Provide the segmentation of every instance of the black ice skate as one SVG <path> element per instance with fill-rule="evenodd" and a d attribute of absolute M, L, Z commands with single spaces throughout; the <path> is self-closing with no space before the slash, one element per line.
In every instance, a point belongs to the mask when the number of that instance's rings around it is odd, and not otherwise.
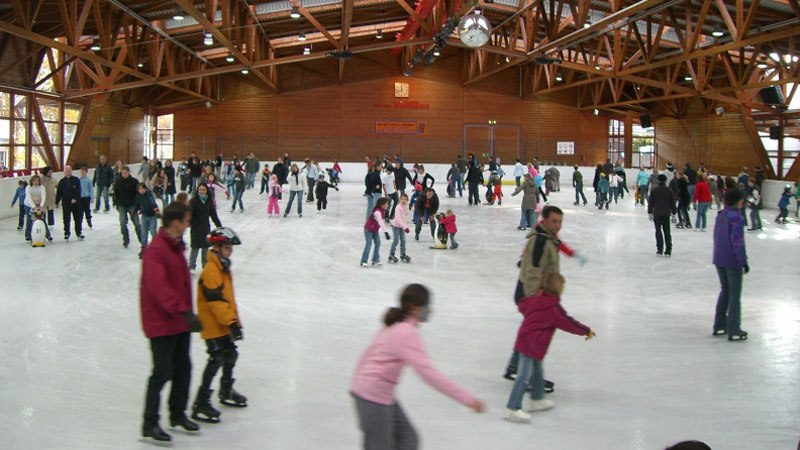
<path fill-rule="evenodd" d="M 199 421 L 209 423 L 219 423 L 221 413 L 212 406 L 210 402 L 210 397 L 214 390 L 209 390 L 200 388 L 192 409 L 192 418 Z"/>
<path fill-rule="evenodd" d="M 397 257 L 395 255 L 391 255 L 388 257 L 388 261 L 391 263 L 397 263 L 399 261 Z"/>
<path fill-rule="evenodd" d="M 198 424 L 188 419 L 182 412 L 180 415 L 172 416 L 170 420 L 171 427 L 176 428 L 181 428 L 185 431 L 190 432 L 196 432 L 200 430 L 200 428 Z"/>
<path fill-rule="evenodd" d="M 219 394 L 219 398 L 221 403 L 227 406 L 242 407 L 247 407 L 247 398 L 233 389 L 234 378 L 229 380 L 221 380 L 221 384 Z"/>
<path fill-rule="evenodd" d="M 154 425 L 150 426 L 145 425 L 142 430 L 142 437 L 146 440 L 152 440 L 158 442 L 171 442 L 171 436 L 162 430 L 158 424 Z"/>
<path fill-rule="evenodd" d="M 411 262 L 411 258 L 408 256 L 404 254 L 402 256 L 401 254 L 400 260 L 404 262 L 405 263 L 409 263 Z"/>

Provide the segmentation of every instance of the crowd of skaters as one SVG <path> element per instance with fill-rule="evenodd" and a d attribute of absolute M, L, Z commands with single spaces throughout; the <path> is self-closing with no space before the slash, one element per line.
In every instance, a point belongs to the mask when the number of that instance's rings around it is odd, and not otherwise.
<path fill-rule="evenodd" d="M 119 214 L 123 245 L 130 243 L 126 222 L 130 219 L 144 250 L 150 235 L 161 250 L 145 253 L 145 265 L 161 267 L 168 251 L 183 258 L 182 233 L 191 227 L 190 263 L 174 279 L 185 280 L 200 253 L 204 270 L 215 267 L 223 273 L 233 246 L 240 243 L 234 232 L 223 227 L 216 210 L 216 190 L 232 199 L 232 213 L 245 190 L 254 189 L 256 176 L 261 173 L 261 194 L 277 200 L 290 193 L 284 217 L 288 215 L 295 200 L 302 218 L 302 202 L 313 203 L 316 197 L 318 211 L 324 210 L 326 199 L 320 200 L 320 186 L 334 187 L 342 168 L 338 164 L 324 173 L 316 162 L 307 159 L 301 170 L 286 154 L 271 168 L 262 168 L 252 154 L 242 161 L 201 161 L 192 154 L 173 168 L 171 161 L 144 160 L 136 179 L 120 161 L 112 169 L 103 156 L 91 181 L 82 167 L 80 180 L 65 167 L 65 176 L 52 190 L 53 208 L 47 203 L 50 170 L 44 169 L 42 177 L 34 176 L 21 196 L 26 207 L 46 210 L 51 226 L 55 207 L 62 205 L 66 239 L 70 234 L 70 220 L 75 223 L 75 234 L 82 239 L 81 222 L 85 219 L 90 228 L 92 195 L 97 213 L 103 200 L 108 213 L 110 196 Z M 528 422 L 531 416 L 522 409 L 522 398 L 527 390 L 532 394 L 528 412 L 553 408 L 553 402 L 543 398 L 548 383 L 543 376 L 542 361 L 555 328 L 592 338 L 595 332 L 568 316 L 559 302 L 567 281 L 559 272 L 558 253 L 581 256 L 557 238 L 564 214 L 557 206 L 542 207 L 549 193 L 560 191 L 560 174 L 555 167 L 540 175 L 536 161 L 524 165 L 517 159 L 514 170 L 515 188 L 513 195 L 523 194 L 519 230 L 530 230 L 520 262 L 520 274 L 515 299 L 524 318 L 505 377 L 515 380 L 508 404 L 507 421 Z M 416 329 L 431 313 L 431 295 L 423 285 L 408 285 L 401 295 L 400 305 L 387 311 L 384 328 L 361 357 L 351 390 L 367 449 L 417 448 L 417 434 L 393 395 L 401 367 L 410 364 L 433 386 L 480 413 L 485 408 L 482 402 L 437 373 L 424 353 Z M 667 256 L 671 251 L 668 228 L 671 217 L 689 228 L 688 205 L 697 210 L 697 228 L 705 229 L 705 211 L 724 200 L 725 210 L 718 216 L 714 242 L 714 260 L 722 285 L 712 334 L 727 334 L 730 340 L 744 340 L 748 334 L 739 328 L 741 275 L 749 271 L 742 237 L 743 199 L 758 206 L 760 187 L 756 177 L 747 178 L 746 168 L 737 180 L 727 177 L 722 183 L 702 166 L 694 172 L 688 164 L 683 171 L 676 171 L 668 188 L 665 174 L 639 172 L 635 194 L 638 205 L 646 201 L 657 228 L 666 226 Z M 374 243 L 373 265 L 379 261 L 380 232 L 393 241 L 389 262 L 398 262 L 394 252 L 399 245 L 402 260 L 408 263 L 404 235 L 411 232 L 405 221 L 409 207 L 414 208 L 413 221 L 417 241 L 423 226 L 429 224 L 433 238 L 435 221 L 441 222 L 448 231 L 452 249 L 457 249 L 455 215 L 451 210 L 439 214 L 435 180 L 420 163 L 413 166 L 413 178 L 398 155 L 393 162 L 367 158 L 364 195 L 368 198 L 363 267 Z M 158 425 L 158 393 L 169 378 L 173 381 L 170 403 L 170 423 L 192 432 L 200 428 L 183 414 L 188 397 L 188 374 L 179 380 L 166 374 L 177 369 L 173 362 L 188 362 L 188 332 L 207 328 L 193 313 L 190 288 L 187 309 L 185 299 L 180 308 L 164 312 L 174 325 L 165 336 L 147 332 L 146 302 L 162 302 L 151 293 L 142 292 L 143 324 L 151 341 L 154 366 L 148 389 L 143 435 L 159 440 L 170 439 Z M 222 367 L 224 398 L 243 407 L 247 399 L 233 390 L 231 372 L 237 356 L 233 342 L 243 337 L 232 296 L 232 282 L 228 282 L 229 298 L 222 296 L 235 310 L 206 342 L 211 355 L 193 413 L 211 422 L 219 421 L 219 412 L 210 406 L 210 378 Z M 486 167 L 471 154 L 466 158 L 459 156 L 447 176 L 447 196 L 453 198 L 468 190 L 468 205 L 481 205 L 477 189 L 484 184 Z M 598 165 L 595 180 L 596 206 L 602 209 L 628 193 L 624 170 L 608 161 Z M 502 202 L 502 168 L 494 158 L 489 159 L 486 205 Z M 576 166 L 572 181 L 576 191 L 575 205 L 586 204 L 582 176 Z M 668 204 L 666 225 L 659 200 L 663 197 Z M 203 295 L 220 295 L 213 289 L 203 289 Z M 389 364 L 384 359 L 387 352 L 395 357 Z M 410 185 L 413 189 L 411 199 L 405 191 Z"/>

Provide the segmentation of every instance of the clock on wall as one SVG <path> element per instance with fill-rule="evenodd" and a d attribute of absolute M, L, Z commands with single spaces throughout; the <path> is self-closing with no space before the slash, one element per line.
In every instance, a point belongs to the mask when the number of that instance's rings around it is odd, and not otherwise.
<path fill-rule="evenodd" d="M 408 98 L 409 96 L 409 84 L 407 83 L 396 82 L 395 85 L 394 96 L 397 98 Z"/>

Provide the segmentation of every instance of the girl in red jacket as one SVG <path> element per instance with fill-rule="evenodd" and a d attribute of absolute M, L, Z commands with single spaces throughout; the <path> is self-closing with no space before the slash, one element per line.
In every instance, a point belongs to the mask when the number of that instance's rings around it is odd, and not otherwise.
<path fill-rule="evenodd" d="M 451 243 L 450 249 L 458 249 L 458 244 L 455 239 L 455 235 L 457 232 L 456 217 L 452 210 L 448 209 L 445 214 L 440 215 L 439 221 L 445 226 L 445 231 L 447 232 L 449 239 Z"/>
<path fill-rule="evenodd" d="M 712 196 L 710 188 L 703 175 L 698 174 L 693 197 L 692 202 L 697 204 L 697 214 L 695 224 L 695 231 L 706 231 L 706 213 L 711 208 Z"/>
<path fill-rule="evenodd" d="M 522 401 L 529 382 L 531 383 L 531 400 L 529 411 L 541 411 L 554 407 L 554 401 L 544 399 L 544 378 L 542 361 L 547 351 L 556 329 L 561 329 L 573 334 L 585 336 L 587 340 L 596 336 L 591 329 L 569 316 L 560 304 L 560 297 L 564 289 L 565 280 L 559 273 L 549 273 L 542 276 L 541 291 L 519 302 L 519 310 L 525 316 L 519 330 L 514 350 L 520 353 L 518 374 L 507 404 L 509 413 L 506 419 L 512 422 L 523 423 L 530 422 L 531 416 L 522 410 Z"/>

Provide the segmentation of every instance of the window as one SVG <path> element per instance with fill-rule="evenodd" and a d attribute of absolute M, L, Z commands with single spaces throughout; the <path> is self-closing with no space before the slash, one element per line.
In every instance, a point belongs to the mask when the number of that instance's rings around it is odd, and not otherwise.
<path fill-rule="evenodd" d="M 71 103 L 65 103 L 63 111 L 63 139 L 61 142 L 63 146 L 62 149 L 62 163 L 65 164 L 70 154 L 73 143 L 77 133 L 78 125 L 81 117 L 83 106 L 79 104 Z"/>
<path fill-rule="evenodd" d="M 172 114 L 157 116 L 156 139 L 156 154 L 158 159 L 173 159 L 174 151 L 174 140 L 173 123 L 174 117 Z"/>
<path fill-rule="evenodd" d="M 154 116 L 148 115 L 144 115 L 143 140 L 143 155 L 151 159 L 153 158 L 154 154 L 154 139 L 155 135 Z"/>
<path fill-rule="evenodd" d="M 607 156 L 613 164 L 617 162 L 624 163 L 624 122 L 619 120 L 611 119 L 609 122 L 609 134 L 608 151 Z"/>
<path fill-rule="evenodd" d="M 653 129 L 645 129 L 634 123 L 632 131 L 632 167 L 635 168 L 641 167 L 646 168 L 653 168 L 655 161 L 655 134 Z"/>

